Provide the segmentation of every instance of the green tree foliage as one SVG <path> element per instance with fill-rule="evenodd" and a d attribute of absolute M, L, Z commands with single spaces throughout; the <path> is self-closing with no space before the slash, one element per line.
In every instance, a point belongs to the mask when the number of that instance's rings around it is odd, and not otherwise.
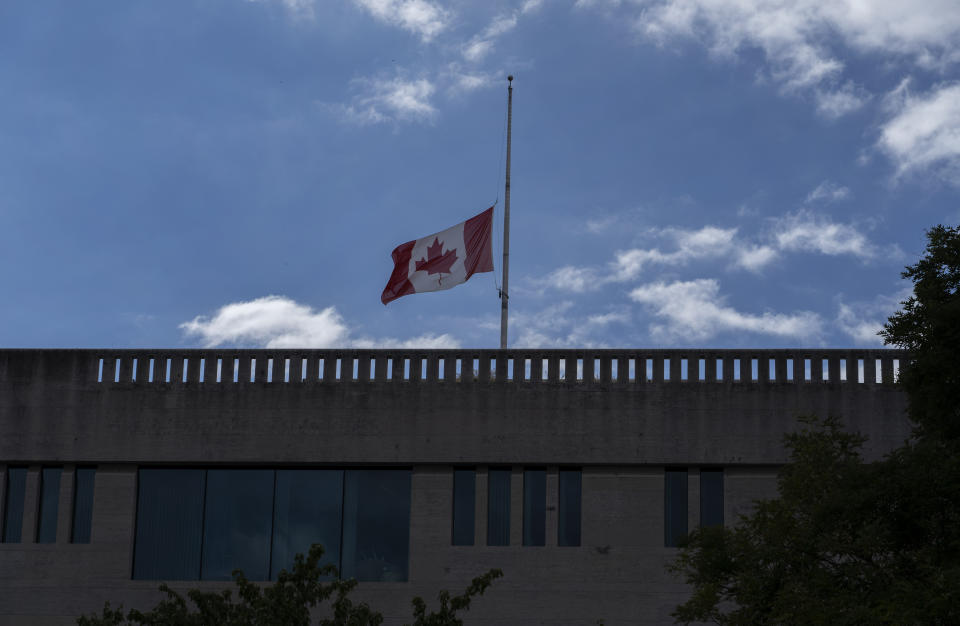
<path fill-rule="evenodd" d="M 925 256 L 916 264 L 907 267 L 902 276 L 914 283 L 914 294 L 902 304 L 902 310 L 891 316 L 881 332 L 886 343 L 897 345 L 910 351 L 914 360 L 901 374 L 901 382 L 910 399 L 910 416 L 918 426 L 921 436 L 950 440 L 960 439 L 960 321 L 960 228 L 939 225 L 927 232 L 928 240 Z"/>
<path fill-rule="evenodd" d="M 790 458 L 778 476 L 778 498 L 758 501 L 752 515 L 742 516 L 734 528 L 709 528 L 694 530 L 671 568 L 692 586 L 692 596 L 672 613 L 678 622 L 711 621 L 720 624 L 830 623 L 835 624 L 960 624 L 960 359 L 960 229 L 939 226 L 929 231 L 926 255 L 902 274 L 914 282 L 914 294 L 889 321 L 881 333 L 887 343 L 910 349 L 910 363 L 903 366 L 901 379 L 915 426 L 913 438 L 879 462 L 865 463 L 860 454 L 863 438 L 843 431 L 837 419 L 801 418 L 802 428 L 784 439 Z"/>
<path fill-rule="evenodd" d="M 447 590 L 442 590 L 438 597 L 441 606 L 439 611 L 428 613 L 425 601 L 419 597 L 413 598 L 414 614 L 415 621 L 412 626 L 463 626 L 463 621 L 457 617 L 457 612 L 469 610 L 472 598 L 477 595 L 482 595 L 494 580 L 502 576 L 502 571 L 498 569 L 491 569 L 486 573 L 474 579 L 462 595 L 451 597 Z"/>
<path fill-rule="evenodd" d="M 354 603 L 348 596 L 358 584 L 355 579 L 341 580 L 334 565 L 318 566 L 324 550 L 316 543 L 305 556 L 297 554 L 291 571 L 282 570 L 275 582 L 267 586 L 248 581 L 240 570 L 233 571 L 237 594 L 235 598 L 231 589 L 214 592 L 191 589 L 185 597 L 165 584 L 159 587 L 166 597 L 147 613 L 134 609 L 125 614 L 122 608 L 111 608 L 108 601 L 100 614 L 78 617 L 77 626 L 308 626 L 315 623 L 321 626 L 377 626 L 383 622 L 383 616 L 364 603 Z M 463 626 L 456 613 L 468 610 L 473 596 L 482 594 L 502 572 L 498 569 L 493 569 L 475 579 L 463 594 L 452 598 L 447 591 L 440 591 L 441 610 L 427 614 L 425 602 L 419 597 L 413 599 L 415 626 Z M 331 601 L 330 610 L 325 612 L 328 616 L 313 623 L 311 615 L 313 608 Z"/>

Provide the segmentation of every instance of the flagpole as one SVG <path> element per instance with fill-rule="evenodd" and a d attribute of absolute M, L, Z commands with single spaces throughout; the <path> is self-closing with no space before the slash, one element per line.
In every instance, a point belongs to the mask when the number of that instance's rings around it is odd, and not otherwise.
<path fill-rule="evenodd" d="M 509 242 L 510 202 L 511 137 L 512 123 L 512 83 L 513 77 L 511 74 L 508 78 L 508 106 L 506 152 L 506 164 L 504 206 L 503 257 L 502 287 L 500 292 L 501 306 L 501 318 L 500 349 L 507 349 L 508 321 Z"/>

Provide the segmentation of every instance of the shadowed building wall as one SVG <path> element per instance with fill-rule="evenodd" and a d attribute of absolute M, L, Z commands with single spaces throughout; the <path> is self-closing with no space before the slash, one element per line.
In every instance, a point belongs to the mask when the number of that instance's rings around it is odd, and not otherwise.
<path fill-rule="evenodd" d="M 864 453 L 875 459 L 909 437 L 904 396 L 893 383 L 902 353 L 884 350 L 507 350 L 317 350 L 188 350 L 184 351 L 0 350 L 0 445 L 2 518 L 17 517 L 22 524 L 20 540 L 0 542 L 0 619 L 5 623 L 70 623 L 77 614 L 98 610 L 106 600 L 144 609 L 158 601 L 157 580 L 134 579 L 135 546 L 147 518 L 138 520 L 138 483 L 149 470 L 193 469 L 202 477 L 206 507 L 227 491 L 215 481 L 259 476 L 266 498 L 279 498 L 284 472 L 302 469 L 341 483 L 343 551 L 337 558 L 380 567 L 380 582 L 362 582 L 357 592 L 395 624 L 410 619 L 409 600 L 416 594 L 432 600 L 440 588 L 461 589 L 472 577 L 494 566 L 506 574 L 469 613 L 470 623 L 661 623 L 684 597 L 685 588 L 663 570 L 675 553 L 669 531 L 695 528 L 701 521 L 701 505 L 712 508 L 707 518 L 729 524 L 757 498 L 775 494 L 775 471 L 786 460 L 781 437 L 796 428 L 798 414 L 836 415 L 869 438 Z M 355 538 L 389 495 L 365 471 L 390 469 L 409 478 L 388 492 L 408 494 L 406 555 Z M 454 545 L 454 471 L 473 481 L 473 545 Z M 74 540 L 86 514 L 83 488 L 93 470 L 88 544 Z M 54 475 L 58 475 L 55 530 L 41 522 Z M 563 538 L 576 500 L 579 546 Z M 276 540 L 279 517 L 261 523 Z M 489 525 L 508 524 L 492 544 Z M 206 581 L 177 583 L 178 587 L 224 585 Z M 38 543 L 40 530 L 55 537 L 53 543 Z M 264 572 L 275 572 L 267 552 Z"/>

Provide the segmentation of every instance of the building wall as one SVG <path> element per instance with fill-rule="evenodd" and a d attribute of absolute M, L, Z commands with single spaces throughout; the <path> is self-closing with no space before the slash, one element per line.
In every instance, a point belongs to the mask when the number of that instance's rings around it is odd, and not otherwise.
<path fill-rule="evenodd" d="M 471 622 L 495 624 L 669 623 L 669 611 L 685 598 L 685 588 L 663 570 L 677 549 L 664 547 L 664 467 L 688 467 L 688 512 L 690 529 L 699 522 L 699 467 L 724 467 L 724 518 L 729 524 L 757 498 L 775 494 L 775 468 L 786 460 L 781 437 L 797 427 L 797 414 L 835 415 L 870 438 L 865 453 L 875 459 L 910 435 L 903 394 L 890 382 L 901 353 L 890 351 L 238 351 L 129 352 L 0 350 L 0 468 L 28 465 L 23 541 L 0 544 L 0 623 L 72 623 L 77 614 L 98 610 L 105 600 L 145 608 L 159 600 L 156 581 L 131 581 L 136 503 L 136 474 L 139 465 L 332 466 L 390 465 L 412 467 L 409 583 L 362 583 L 356 595 L 384 612 L 391 624 L 411 619 L 410 600 L 416 594 L 432 601 L 440 588 L 458 590 L 491 566 L 506 574 L 470 611 Z M 486 546 L 486 468 L 492 464 L 513 467 L 510 547 Z M 521 547 L 522 467 L 547 467 L 547 546 Z M 557 547 L 557 471 L 560 465 L 582 467 L 582 539 L 580 547 Z M 453 466 L 477 467 L 475 546 L 450 546 Z M 91 544 L 70 544 L 74 466 L 97 465 Z M 44 465 L 62 466 L 57 542 L 35 544 L 39 470 Z M 725 373 L 741 368 L 743 381 L 718 376 L 713 366 L 719 360 Z M 238 383 L 222 370 L 236 358 Z M 152 363 L 156 377 L 144 376 L 142 363 Z M 473 360 L 483 365 L 473 376 Z"/>

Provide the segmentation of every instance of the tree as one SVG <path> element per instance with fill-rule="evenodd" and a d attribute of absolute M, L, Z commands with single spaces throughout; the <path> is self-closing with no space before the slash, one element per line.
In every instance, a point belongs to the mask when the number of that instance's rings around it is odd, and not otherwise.
<path fill-rule="evenodd" d="M 121 606 L 115 609 L 107 602 L 99 615 L 81 616 L 76 620 L 79 626 L 310 626 L 312 609 L 332 599 L 330 615 L 317 621 L 318 626 L 377 626 L 383 622 L 382 615 L 364 603 L 355 604 L 348 596 L 357 585 L 356 579 L 341 580 L 334 565 L 318 566 L 324 550 L 321 545 L 314 544 L 306 556 L 297 554 L 291 571 L 282 570 L 273 584 L 264 586 L 248 581 L 240 569 L 233 572 L 237 595 L 235 600 L 231 589 L 211 593 L 192 588 L 185 597 L 165 584 L 159 588 L 167 596 L 148 612 L 132 609 L 125 615 Z M 502 576 L 502 570 L 492 569 L 475 579 L 463 594 L 451 598 L 448 592 L 440 591 L 441 611 L 427 614 L 425 602 L 420 597 L 413 598 L 415 626 L 462 626 L 462 620 L 457 618 L 457 612 L 468 610 L 473 597 L 484 593 L 494 580 Z"/>
<path fill-rule="evenodd" d="M 735 528 L 707 528 L 694 531 L 671 568 L 692 586 L 692 596 L 672 613 L 678 622 L 709 621 L 721 624 L 815 623 L 851 624 L 960 623 L 960 405 L 960 293 L 960 229 L 938 226 L 929 231 L 925 256 L 902 274 L 914 282 L 914 293 L 880 331 L 886 342 L 910 350 L 910 363 L 902 365 L 901 380 L 915 426 L 913 438 L 878 462 L 865 463 L 860 455 L 861 436 L 842 431 L 838 419 L 801 418 L 802 429 L 784 438 L 790 459 L 778 475 L 779 498 L 758 501 L 752 515 L 741 516 Z"/>
<path fill-rule="evenodd" d="M 914 294 L 902 303 L 903 309 L 889 318 L 881 333 L 886 343 L 897 345 L 910 351 L 912 358 L 910 365 L 901 374 L 901 383 L 909 396 L 909 413 L 919 430 L 918 436 L 952 441 L 960 438 L 960 316 L 960 228 L 938 225 L 929 231 L 925 255 L 917 264 L 907 267 L 901 276 L 914 282 Z"/>

